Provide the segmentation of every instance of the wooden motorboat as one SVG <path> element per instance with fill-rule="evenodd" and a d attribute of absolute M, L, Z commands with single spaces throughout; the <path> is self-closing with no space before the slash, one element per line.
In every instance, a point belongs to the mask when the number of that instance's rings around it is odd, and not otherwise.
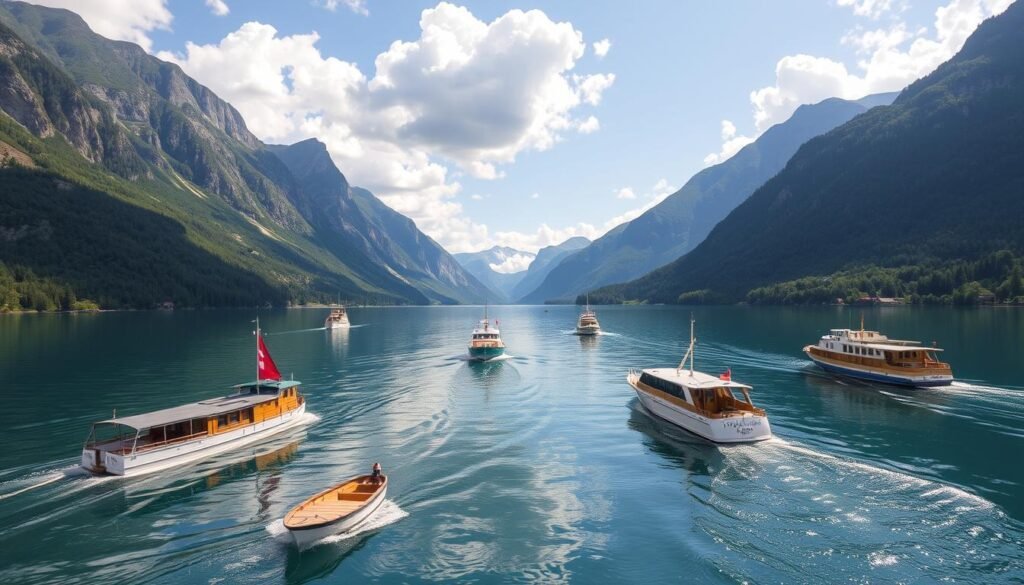
<path fill-rule="evenodd" d="M 386 497 L 387 483 L 387 476 L 361 475 L 336 485 L 311 497 L 290 511 L 284 518 L 284 525 L 289 531 L 298 547 L 304 548 L 328 536 L 350 531 L 365 522 L 379 507 Z"/>
<path fill-rule="evenodd" d="M 486 361 L 503 355 L 505 351 L 505 346 L 500 337 L 500 333 L 497 319 L 492 326 L 487 316 L 487 309 L 485 305 L 485 312 L 484 319 L 479 322 L 479 326 L 473 330 L 471 339 L 468 349 L 468 354 L 471 359 L 477 361 Z"/>

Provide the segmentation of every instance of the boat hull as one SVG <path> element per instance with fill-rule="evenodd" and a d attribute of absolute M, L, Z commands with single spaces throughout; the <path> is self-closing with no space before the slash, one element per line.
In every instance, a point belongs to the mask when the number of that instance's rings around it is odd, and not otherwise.
<path fill-rule="evenodd" d="M 140 453 L 124 455 L 102 451 L 103 463 L 102 467 L 96 467 L 96 449 L 82 449 L 81 467 L 90 473 L 131 477 L 147 474 L 179 466 L 263 440 L 274 435 L 302 424 L 306 406 L 304 401 L 299 407 L 281 415 L 228 432 L 168 446 Z"/>
<path fill-rule="evenodd" d="M 641 389 L 631 382 L 641 404 L 649 413 L 674 425 L 715 443 L 744 443 L 761 441 L 771 438 L 772 434 L 767 417 L 753 414 L 722 418 L 708 418 L 681 408 Z"/>
<path fill-rule="evenodd" d="M 584 336 L 591 335 L 598 335 L 600 332 L 600 327 L 581 327 L 577 326 L 576 331 L 576 335 Z"/>
<path fill-rule="evenodd" d="M 362 507 L 347 516 L 343 517 L 332 523 L 307 529 L 299 528 L 288 528 L 294 542 L 299 549 L 308 548 L 324 538 L 336 534 L 348 532 L 360 526 L 377 511 L 386 498 L 387 487 L 386 485 L 378 492 Z"/>
<path fill-rule="evenodd" d="M 809 359 L 824 371 L 838 376 L 907 387 L 925 387 L 948 386 L 953 382 L 953 376 L 948 374 L 937 374 L 909 376 L 885 372 L 864 370 L 826 360 L 813 354 L 808 348 L 804 350 Z"/>
<path fill-rule="evenodd" d="M 470 359 L 478 361 L 484 361 L 496 358 L 505 354 L 505 347 L 483 347 L 477 348 L 471 347 L 467 349 Z"/>

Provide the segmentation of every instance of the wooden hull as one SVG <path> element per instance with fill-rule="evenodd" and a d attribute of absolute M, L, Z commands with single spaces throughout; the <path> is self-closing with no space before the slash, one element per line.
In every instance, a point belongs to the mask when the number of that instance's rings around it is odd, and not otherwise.
<path fill-rule="evenodd" d="M 327 523 L 309 527 L 294 527 L 285 525 L 299 550 L 309 548 L 328 536 L 349 532 L 364 524 L 379 508 L 386 498 L 387 488 L 386 482 L 363 506 L 346 515 Z"/>
<path fill-rule="evenodd" d="M 804 353 L 818 366 L 825 371 L 835 375 L 869 381 L 908 387 L 924 387 L 947 386 L 953 382 L 952 374 L 940 370 L 937 374 L 919 370 L 912 373 L 902 373 L 896 368 L 883 368 L 862 366 L 848 363 L 818 355 L 813 350 L 813 346 L 804 347 Z"/>
<path fill-rule="evenodd" d="M 99 456 L 103 459 L 102 466 L 97 466 L 97 454 L 95 449 L 84 449 L 81 458 L 81 467 L 92 473 L 123 476 L 138 476 L 194 462 L 207 457 L 236 449 L 242 446 L 254 443 L 301 424 L 306 406 L 304 401 L 299 407 L 276 417 L 226 432 L 135 454 L 122 455 L 109 452 L 101 451 Z"/>
<path fill-rule="evenodd" d="M 771 438 L 772 434 L 767 417 L 751 413 L 740 416 L 720 418 L 709 418 L 682 408 L 639 387 L 635 379 L 628 378 L 629 383 L 633 387 L 642 406 L 650 413 L 674 425 L 715 443 L 741 443 L 762 441 Z"/>

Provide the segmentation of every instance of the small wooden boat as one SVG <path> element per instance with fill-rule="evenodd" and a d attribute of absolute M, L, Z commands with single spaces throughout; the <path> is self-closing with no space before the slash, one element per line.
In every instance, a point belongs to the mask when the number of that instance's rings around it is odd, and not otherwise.
<path fill-rule="evenodd" d="M 387 476 L 381 475 L 376 479 L 371 475 L 362 475 L 343 482 L 313 496 L 291 510 L 284 518 L 284 525 L 289 531 L 298 547 L 304 548 L 321 539 L 331 535 L 350 531 L 365 522 L 380 506 L 386 497 L 387 483 Z"/>
<path fill-rule="evenodd" d="M 331 310 L 330 314 L 326 317 L 324 325 L 325 329 L 347 328 L 350 327 L 350 322 L 345 307 L 336 307 Z"/>
<path fill-rule="evenodd" d="M 500 332 L 497 326 L 499 321 L 495 320 L 493 327 L 487 316 L 487 309 L 485 305 L 485 312 L 484 319 L 479 322 L 479 326 L 473 330 L 471 339 L 468 349 L 468 354 L 471 360 L 478 361 L 486 361 L 503 355 L 505 351 L 505 346 L 500 337 Z"/>
<path fill-rule="evenodd" d="M 598 335 L 601 329 L 595 313 L 590 307 L 589 302 L 589 297 L 588 295 L 585 310 L 580 315 L 576 327 L 576 334 L 582 336 L 589 336 Z"/>

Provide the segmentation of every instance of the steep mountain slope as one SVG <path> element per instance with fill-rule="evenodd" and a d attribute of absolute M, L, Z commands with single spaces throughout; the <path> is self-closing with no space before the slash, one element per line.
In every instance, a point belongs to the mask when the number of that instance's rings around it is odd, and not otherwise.
<path fill-rule="evenodd" d="M 569 239 L 559 244 L 548 246 L 539 250 L 535 258 L 524 275 L 511 291 L 511 298 L 520 299 L 538 287 L 550 273 L 566 258 L 590 245 L 591 241 L 584 237 L 578 236 Z"/>
<path fill-rule="evenodd" d="M 351 186 L 334 164 L 324 144 L 313 138 L 290 146 L 269 146 L 299 182 L 299 189 L 293 201 L 302 216 L 316 231 L 319 239 L 342 254 L 353 247 L 363 253 L 362 264 L 357 266 L 362 273 L 374 274 L 379 278 L 395 275 L 434 301 L 445 303 L 479 303 L 486 299 L 486 291 L 479 281 L 462 269 L 458 262 L 434 241 L 416 228 L 415 223 L 383 204 L 367 190 Z"/>
<path fill-rule="evenodd" d="M 535 254 L 518 250 L 509 247 L 495 246 L 489 249 L 477 252 L 467 253 L 460 253 L 453 255 L 459 264 L 472 274 L 481 282 L 485 284 L 491 293 L 489 301 L 493 303 L 509 303 L 515 298 L 511 292 L 527 273 L 526 270 L 510 273 L 499 272 L 491 268 L 491 265 L 500 265 L 510 258 L 518 257 L 524 257 L 530 260 L 531 264 L 535 259 Z"/>
<path fill-rule="evenodd" d="M 1015 252 L 1024 249 L 1024 78 L 1024 4 L 1016 2 L 1001 15 L 983 22 L 955 57 L 903 91 L 892 106 L 875 109 L 804 145 L 782 170 L 721 222 L 700 246 L 677 261 L 628 284 L 601 289 L 601 299 L 640 299 L 675 303 L 683 292 L 704 291 L 684 296 L 736 301 L 756 286 L 808 275 L 827 275 L 846 266 L 872 264 L 899 266 L 954 259 L 975 260 L 1003 247 Z"/>
<path fill-rule="evenodd" d="M 111 41 L 94 34 L 75 13 L 14 2 L 0 2 L 0 143 L 0 151 L 20 153 L 39 168 L 34 172 L 101 192 L 178 224 L 182 237 L 174 241 L 257 277 L 267 286 L 248 288 L 253 292 L 266 289 L 275 293 L 251 298 L 242 304 L 367 297 L 384 302 L 415 303 L 477 301 L 477 283 L 460 271 L 454 260 L 412 225 L 365 192 L 357 205 L 346 182 L 333 189 L 316 178 L 341 176 L 328 157 L 321 157 L 301 178 L 249 132 L 237 111 L 173 65 L 156 59 L 134 44 Z M 157 296 L 147 299 L 137 291 L 129 295 L 91 288 L 97 283 L 111 284 L 110 279 L 94 278 L 66 282 L 88 295 L 120 300 L 133 306 L 150 306 L 166 297 L 179 303 L 238 304 L 230 294 L 185 294 L 154 265 L 138 277 L 152 282 L 144 289 Z M 81 275 L 71 263 L 47 263 L 31 254 L 14 255 L 9 246 L 0 245 L 0 260 L 62 280 Z M 38 193 L 32 220 L 44 221 L 58 203 L 44 193 Z M 96 256 L 145 257 L 149 249 L 87 250 Z M 0 218 L 19 216 L 26 202 L 7 199 Z M 63 250 L 78 245 L 63 232 L 54 232 L 52 244 Z M 20 174 L 3 180 L 43 185 Z M 95 229 L 116 229 L 116 225 L 97 224 Z M 191 292 L 204 288 L 204 281 L 197 280 Z M 146 246 L 145 240 L 133 240 L 131 246 Z M 0 219 L 4 228 L 21 228 Z"/>
<path fill-rule="evenodd" d="M 700 243 L 717 223 L 768 179 L 777 173 L 804 142 L 845 122 L 875 106 L 890 103 L 897 94 L 879 94 L 854 101 L 827 99 L 817 104 L 801 106 L 788 120 L 769 129 L 759 138 L 726 161 L 698 172 L 678 191 L 639 217 L 596 240 L 587 248 L 562 262 L 535 290 L 525 295 L 524 302 L 543 302 L 549 300 L 570 300 L 582 291 L 606 284 L 630 280 L 674 260 Z"/>

